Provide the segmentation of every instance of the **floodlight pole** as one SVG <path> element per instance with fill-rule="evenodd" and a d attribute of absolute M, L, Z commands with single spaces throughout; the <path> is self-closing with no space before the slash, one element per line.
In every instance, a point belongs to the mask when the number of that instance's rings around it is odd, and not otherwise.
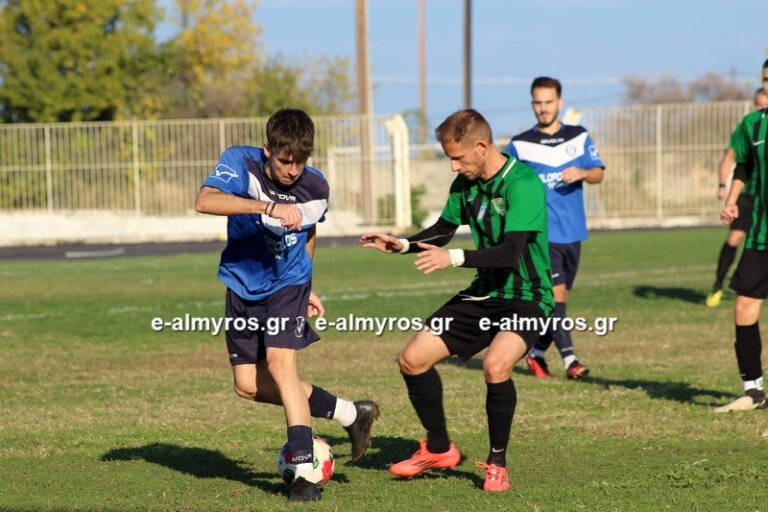
<path fill-rule="evenodd" d="M 356 39 L 358 95 L 359 106 L 358 111 L 361 116 L 360 137 L 362 184 L 362 207 L 364 223 L 369 224 L 374 222 L 374 201 L 371 184 L 371 166 L 372 162 L 371 139 L 371 126 L 373 110 L 370 89 L 370 75 L 367 14 L 367 0 L 356 0 Z"/>
<path fill-rule="evenodd" d="M 464 108 L 471 108 L 472 102 L 471 63 L 471 10 L 472 4 L 471 0 L 464 0 L 464 71 L 463 75 L 464 91 Z"/>
<path fill-rule="evenodd" d="M 419 93 L 419 142 L 426 145 L 427 139 L 427 118 L 426 113 L 427 109 L 426 78 L 426 49 L 425 34 L 426 30 L 425 17 L 425 0 L 419 0 L 418 7 L 418 24 L 419 28 L 418 39 Z"/>

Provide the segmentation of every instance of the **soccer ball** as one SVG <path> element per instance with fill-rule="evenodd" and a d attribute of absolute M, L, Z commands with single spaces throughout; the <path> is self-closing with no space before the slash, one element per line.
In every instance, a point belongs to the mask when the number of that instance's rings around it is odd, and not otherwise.
<path fill-rule="evenodd" d="M 334 454 L 326 440 L 319 436 L 313 436 L 313 473 L 311 481 L 319 485 L 323 485 L 330 480 L 333 474 L 335 466 Z M 291 462 L 291 453 L 287 442 L 281 449 L 277 458 L 277 468 L 279 473 L 287 485 L 291 485 L 295 475 L 295 467 Z"/>

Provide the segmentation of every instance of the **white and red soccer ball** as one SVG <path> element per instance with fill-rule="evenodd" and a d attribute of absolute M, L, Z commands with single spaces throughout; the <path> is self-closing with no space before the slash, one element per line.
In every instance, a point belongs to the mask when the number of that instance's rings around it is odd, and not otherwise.
<path fill-rule="evenodd" d="M 330 480 L 334 472 L 335 464 L 333 453 L 328 443 L 321 437 L 317 436 L 313 436 L 313 474 L 310 480 L 318 485 L 322 485 Z M 278 455 L 277 462 L 277 468 L 279 473 L 287 485 L 291 485 L 295 475 L 295 467 L 291 462 L 291 453 L 287 442 L 281 449 Z"/>

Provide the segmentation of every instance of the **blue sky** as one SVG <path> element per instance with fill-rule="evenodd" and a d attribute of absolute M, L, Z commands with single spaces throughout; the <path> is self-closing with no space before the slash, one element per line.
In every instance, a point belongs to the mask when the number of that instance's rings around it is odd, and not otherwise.
<path fill-rule="evenodd" d="M 473 0 L 473 106 L 489 117 L 497 135 L 514 133 L 534 122 L 529 106 L 528 87 L 533 76 L 552 75 L 563 81 L 566 106 L 578 107 L 621 104 L 624 99 L 621 78 L 627 75 L 654 77 L 666 74 L 689 80 L 713 71 L 725 74 L 734 73 L 757 88 L 761 64 L 768 55 L 768 12 L 765 0 L 534 0 Z M 352 77 L 355 72 L 355 0 L 259 0 L 254 19 L 262 28 L 261 41 L 269 54 L 280 53 L 290 59 L 322 54 L 350 57 Z M 418 107 L 417 0 L 368 0 L 370 53 L 374 91 L 374 111 L 378 114 L 398 113 Z M 432 127 L 462 105 L 463 0 L 426 0 L 427 114 Z"/>

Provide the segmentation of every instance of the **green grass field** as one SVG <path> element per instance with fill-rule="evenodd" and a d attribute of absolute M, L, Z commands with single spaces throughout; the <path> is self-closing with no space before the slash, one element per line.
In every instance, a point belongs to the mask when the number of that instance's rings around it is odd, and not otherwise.
<path fill-rule="evenodd" d="M 514 375 L 519 398 L 508 458 L 512 491 L 495 494 L 481 492 L 482 472 L 472 464 L 487 453 L 483 378 L 480 359 L 440 364 L 450 433 L 466 459 L 454 470 L 423 475 L 410 481 L 395 480 L 385 468 L 411 453 L 422 431 L 409 403 L 394 359 L 410 334 L 324 333 L 323 340 L 301 354 L 302 377 L 347 398 L 375 398 L 383 408 L 370 451 L 360 466 L 349 466 L 349 442 L 337 422 L 318 420 L 314 429 L 330 441 L 337 456 L 336 472 L 319 503 L 305 506 L 306 510 L 381 511 L 529 510 L 534 511 L 766 510 L 766 455 L 768 448 L 768 417 L 764 411 L 715 415 L 710 410 L 742 393 L 733 350 L 732 291 L 717 310 L 703 307 L 725 231 L 718 229 L 596 233 L 583 247 L 581 271 L 568 309 L 571 316 L 620 318 L 615 332 L 601 338 L 591 333 L 574 333 L 575 345 L 593 375 L 583 382 L 567 382 L 553 352 L 549 352 L 556 376 L 548 381 L 535 380 L 521 362 Z M 275 457 L 285 438 L 282 410 L 235 397 L 223 338 L 204 333 L 155 332 L 149 327 L 152 317 L 222 316 L 224 288 L 215 278 L 218 253 L 104 260 L 4 262 L 0 270 L 0 510 L 41 510 L 266 511 L 296 509 L 286 504 L 286 490 L 275 470 Z M 314 287 L 324 298 L 329 319 L 345 315 L 425 317 L 469 280 L 472 272 L 455 268 L 424 277 L 412 267 L 413 256 L 392 257 L 354 247 L 318 248 Z"/>

